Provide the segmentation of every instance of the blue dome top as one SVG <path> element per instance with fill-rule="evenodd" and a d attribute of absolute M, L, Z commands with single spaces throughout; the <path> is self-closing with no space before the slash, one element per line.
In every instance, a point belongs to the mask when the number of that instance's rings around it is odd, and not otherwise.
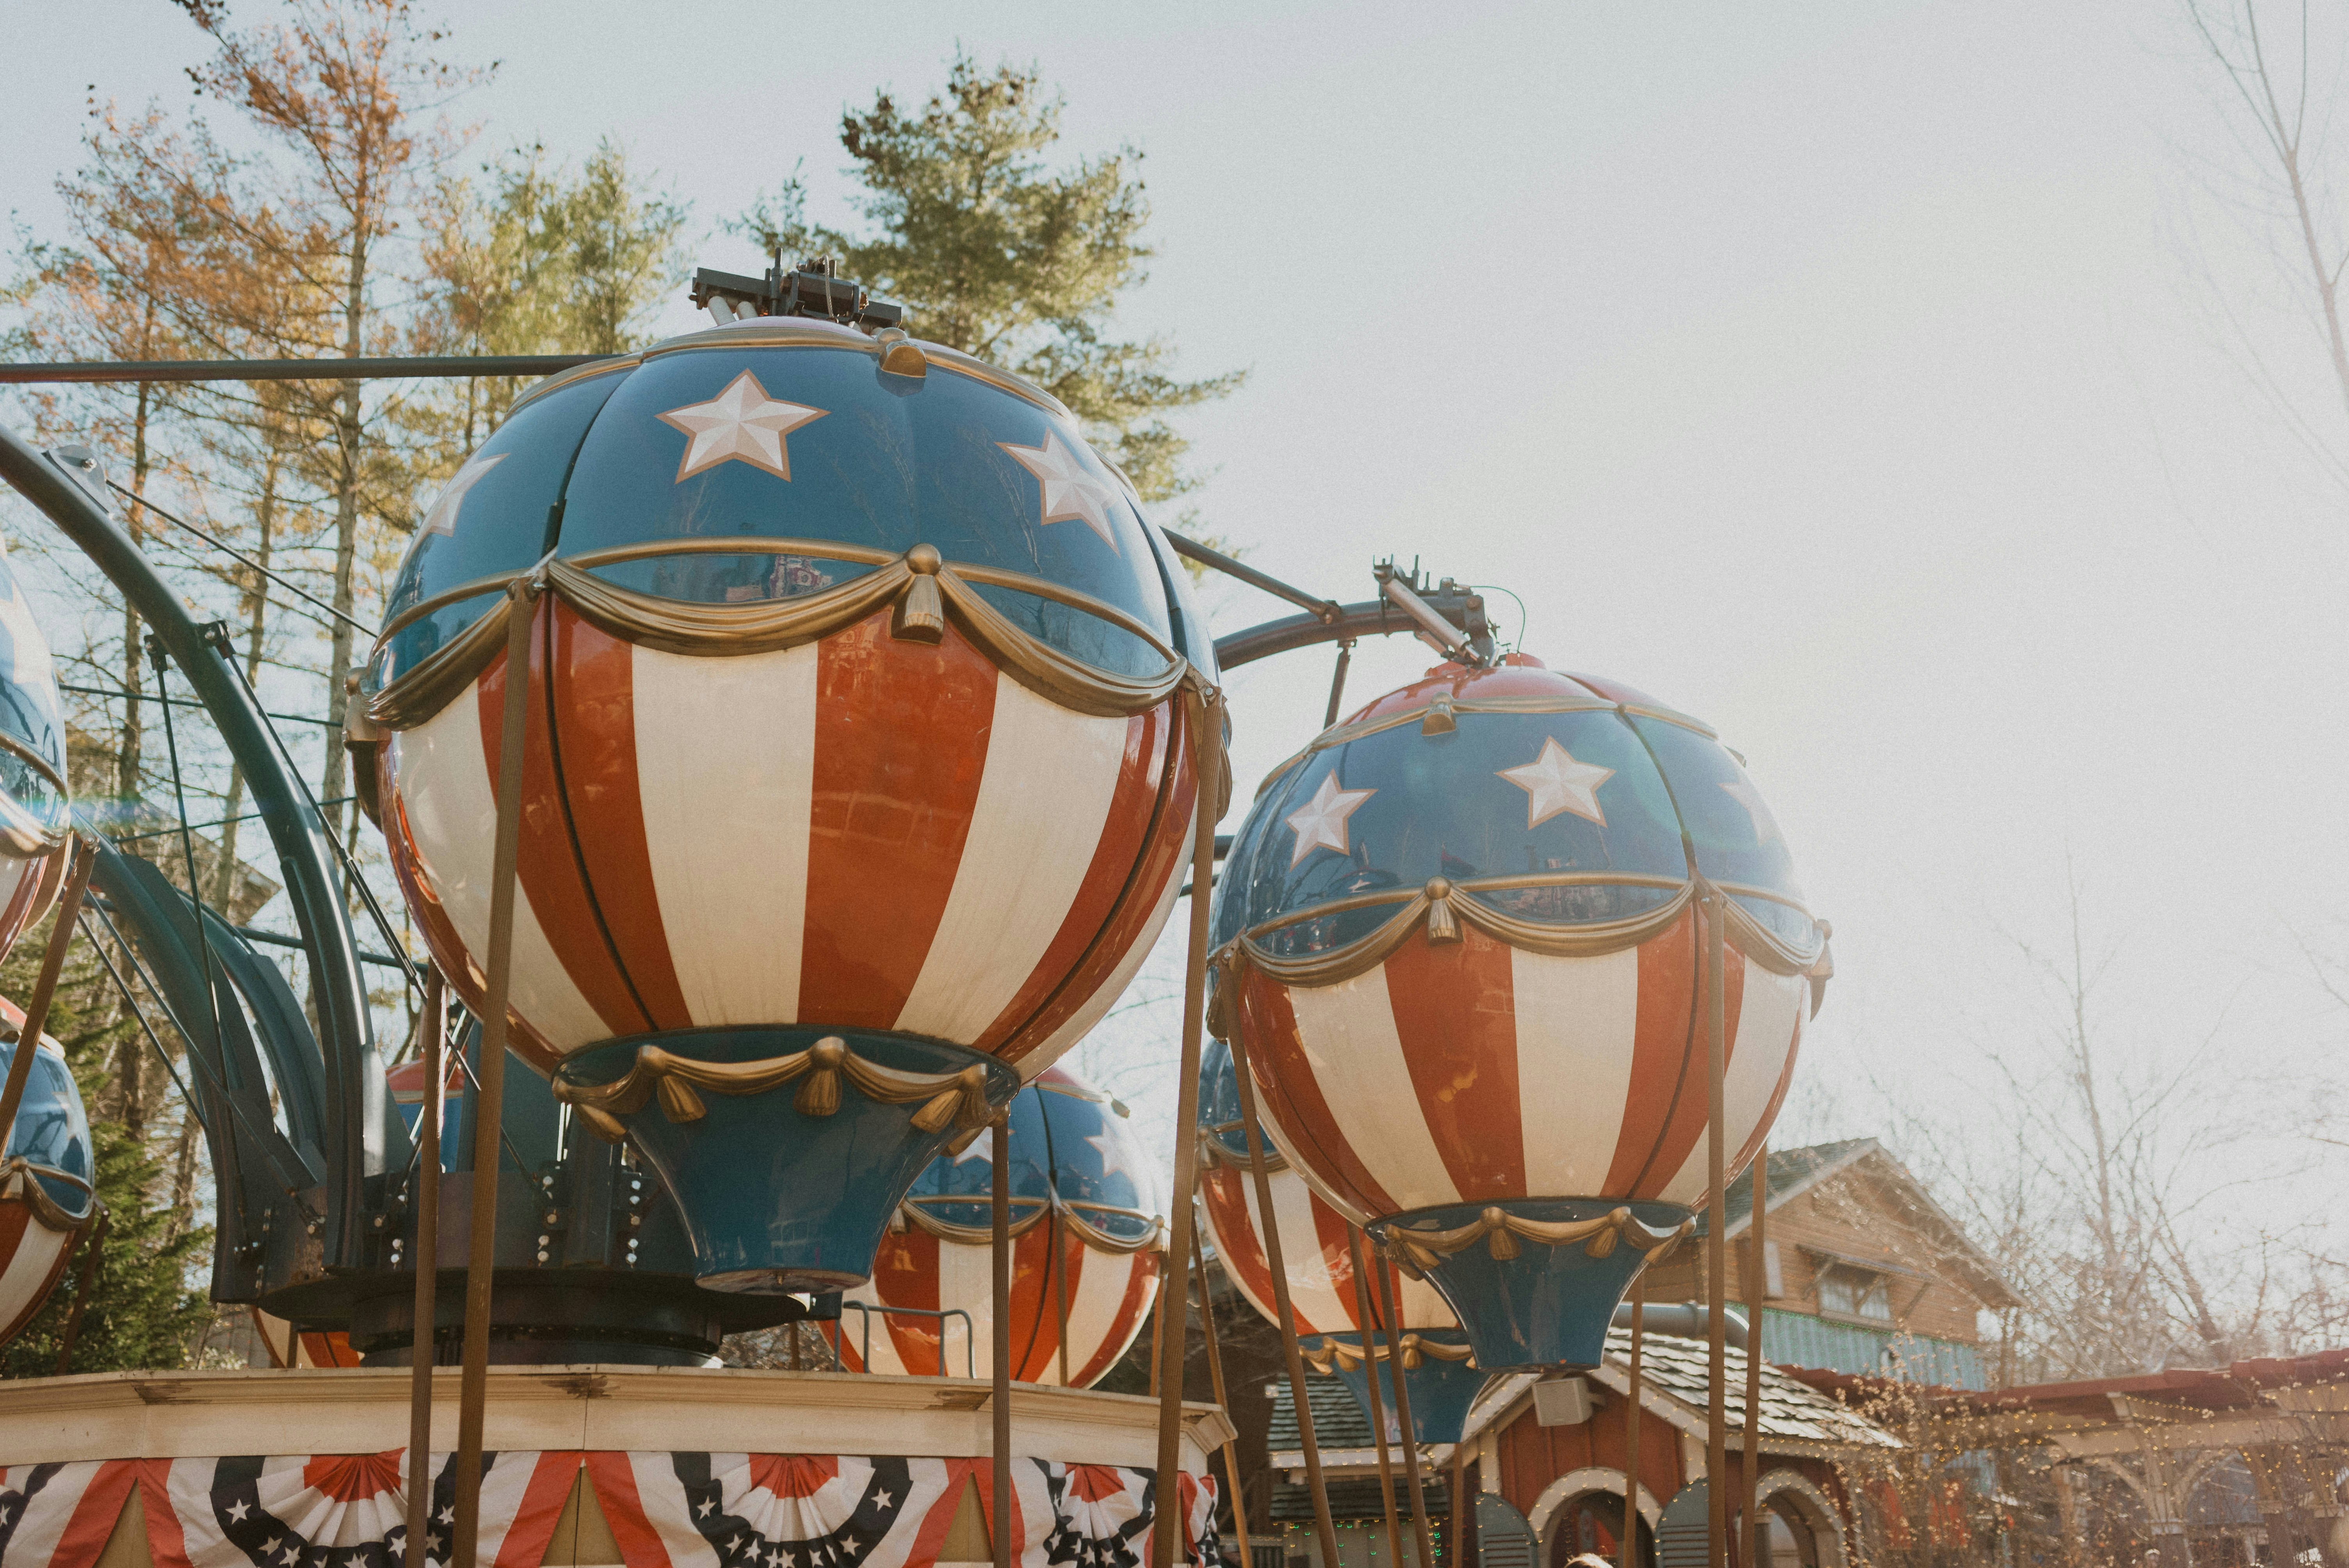
<path fill-rule="evenodd" d="M 553 550 L 565 559 L 663 542 L 751 536 L 900 553 L 927 542 L 949 562 L 1012 572 L 1090 596 L 1125 613 L 1178 652 L 1212 670 L 1212 649 L 1169 545 L 1141 515 L 1129 483 L 1087 445 L 1072 416 L 1046 392 L 964 355 L 925 344 L 927 375 L 883 373 L 874 340 L 854 329 L 802 318 L 763 318 L 667 341 L 643 353 L 582 367 L 540 385 L 472 455 L 424 515 L 393 591 L 390 616 L 479 579 L 526 568 Z M 816 550 L 781 553 L 658 553 L 592 568 L 622 585 L 674 599 L 714 603 L 792 597 L 831 587 L 873 569 Z M 1164 660 L 1131 632 L 1037 595 L 986 583 L 978 591 L 1024 629 L 1083 661 L 1120 675 L 1161 669 Z M 491 597 L 466 597 L 401 628 L 368 677 L 373 686 L 412 666 L 480 617 Z"/>
<path fill-rule="evenodd" d="M 1009 1110 L 1010 1222 L 1017 1226 L 1054 1197 L 1081 1222 L 1123 1242 L 1143 1241 L 1155 1229 L 1161 1211 L 1154 1170 L 1115 1102 L 1062 1069 L 1054 1067 L 1019 1092 Z M 934 1221 L 973 1233 L 991 1228 L 992 1164 L 991 1132 L 984 1132 L 960 1153 L 941 1155 L 915 1181 L 905 1202 Z"/>
<path fill-rule="evenodd" d="M 1528 662 L 1475 672 L 1447 665 L 1336 725 L 1267 779 L 1235 841 L 1215 895 L 1214 938 L 1219 947 L 1247 930 L 1284 957 L 1336 948 L 1370 934 L 1436 878 L 1511 919 L 1567 928 L 1638 919 L 1684 897 L 1693 870 L 1724 886 L 1742 910 L 1792 950 L 1816 954 L 1824 935 L 1804 907 L 1787 846 L 1746 769 L 1707 727 L 1614 683 L 1553 673 Z"/>
<path fill-rule="evenodd" d="M 1 1159 L 24 1158 L 36 1168 L 35 1177 L 52 1199 L 71 1214 L 86 1217 L 93 1202 L 94 1161 L 89 1129 L 79 1092 L 62 1057 L 54 1049 L 37 1049 L 35 1055 L 23 1101 Z M 0 1043 L 0 1072 L 5 1072 L 17 1047 L 13 1043 Z"/>

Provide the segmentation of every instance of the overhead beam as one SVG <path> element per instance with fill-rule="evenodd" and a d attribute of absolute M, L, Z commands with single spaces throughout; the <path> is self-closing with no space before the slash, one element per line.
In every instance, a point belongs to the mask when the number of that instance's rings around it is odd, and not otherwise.
<path fill-rule="evenodd" d="M 617 356 L 595 355 L 541 355 L 533 356 L 463 356 L 109 362 L 0 363 L 0 384 L 114 383 L 191 383 L 229 381 L 340 381 L 430 377 L 539 377 Z"/>

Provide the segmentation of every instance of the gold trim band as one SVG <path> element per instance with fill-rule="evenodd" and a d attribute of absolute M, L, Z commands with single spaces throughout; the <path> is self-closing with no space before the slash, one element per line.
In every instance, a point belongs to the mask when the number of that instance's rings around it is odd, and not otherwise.
<path fill-rule="evenodd" d="M 1627 1207 L 1618 1207 L 1597 1218 L 1580 1221 L 1541 1222 L 1522 1218 L 1494 1205 L 1467 1224 L 1447 1230 L 1431 1231 L 1395 1225 L 1386 1227 L 1385 1239 L 1390 1254 L 1405 1271 L 1419 1274 L 1482 1240 L 1493 1259 L 1505 1262 L 1521 1255 L 1518 1237 L 1552 1246 L 1580 1243 L 1587 1256 L 1605 1259 L 1621 1241 L 1651 1254 L 1650 1263 L 1660 1263 L 1679 1242 L 1694 1232 L 1692 1216 L 1672 1230 L 1657 1231 L 1636 1218 Z"/>
<path fill-rule="evenodd" d="M 36 1164 L 23 1156 L 14 1156 L 0 1163 L 0 1202 L 21 1201 L 26 1203 L 34 1219 L 53 1233 L 66 1233 L 79 1230 L 96 1213 L 96 1202 L 78 1219 L 50 1196 L 37 1177 L 47 1176 L 71 1183 L 95 1197 L 88 1181 L 59 1169 Z"/>
<path fill-rule="evenodd" d="M 729 552 L 810 553 L 800 540 L 653 541 L 564 561 L 550 556 L 527 571 L 459 587 L 403 613 L 377 641 L 378 655 L 387 638 L 435 606 L 502 587 L 507 597 L 453 639 L 374 694 L 367 717 L 382 727 L 401 731 L 423 724 L 462 693 L 504 645 L 504 626 L 517 602 L 543 586 L 599 630 L 632 644 L 691 656 L 735 656 L 774 651 L 817 641 L 893 605 L 892 634 L 906 640 L 936 644 L 949 623 L 1012 679 L 1064 708 L 1098 717 L 1126 717 L 1160 705 L 1183 683 L 1192 666 L 1146 626 L 1121 610 L 1071 589 L 990 568 L 949 565 L 926 543 L 895 557 L 843 546 L 823 546 L 820 552 L 834 558 L 872 561 L 876 569 L 829 590 L 788 600 L 723 603 L 677 601 L 628 589 L 594 575 L 591 567 L 661 554 Z M 1152 676 L 1128 676 L 1098 670 L 1024 631 L 986 600 L 974 584 L 1004 587 L 1050 600 L 1102 620 L 1143 640 L 1166 664 Z"/>
<path fill-rule="evenodd" d="M 1013 1222 L 1008 1233 L 1015 1239 L 1042 1223 L 1048 1213 L 1057 1215 L 1062 1224 L 1090 1248 L 1112 1254 L 1128 1254 L 1146 1250 L 1164 1250 L 1165 1235 L 1164 1218 L 1110 1205 L 1065 1201 L 1055 1196 L 1048 1200 L 1013 1198 L 1012 1202 L 1028 1204 L 1032 1211 L 1024 1219 Z M 978 1204 L 987 1202 L 986 1193 L 967 1196 L 927 1195 L 905 1200 L 898 1211 L 916 1227 L 938 1239 L 963 1245 L 991 1245 L 993 1233 L 990 1226 L 961 1226 L 926 1212 L 928 1204 Z M 1099 1212 L 1149 1220 L 1151 1231 L 1135 1240 L 1119 1237 L 1089 1222 L 1081 1212 L 1088 1208 Z"/>
<path fill-rule="evenodd" d="M 680 1123 L 701 1119 L 708 1111 L 697 1089 L 730 1096 L 755 1095 L 805 1078 L 793 1097 L 793 1109 L 805 1117 L 830 1117 L 840 1108 L 843 1077 L 870 1099 L 887 1104 L 923 1103 L 911 1120 L 920 1132 L 936 1133 L 954 1125 L 974 1132 L 990 1119 L 985 1068 L 975 1065 L 949 1074 L 912 1074 L 864 1060 L 836 1036 L 823 1037 L 804 1051 L 749 1063 L 711 1063 L 679 1056 L 653 1044 L 639 1045 L 628 1071 L 605 1085 L 573 1084 L 558 1073 L 552 1081 L 554 1098 L 575 1108 L 591 1130 L 608 1142 L 620 1142 L 626 1134 L 621 1117 L 635 1114 L 657 1095 L 667 1121 Z"/>
<path fill-rule="evenodd" d="M 1396 1359 L 1404 1371 L 1417 1370 L 1428 1359 L 1476 1366 L 1472 1346 L 1429 1341 L 1413 1332 L 1406 1332 L 1401 1336 L 1398 1357 L 1371 1332 L 1361 1334 L 1368 1350 L 1325 1336 L 1318 1346 L 1299 1348 L 1303 1357 L 1316 1371 L 1326 1376 L 1339 1369 L 1349 1373 L 1360 1370 L 1366 1363 Z"/>

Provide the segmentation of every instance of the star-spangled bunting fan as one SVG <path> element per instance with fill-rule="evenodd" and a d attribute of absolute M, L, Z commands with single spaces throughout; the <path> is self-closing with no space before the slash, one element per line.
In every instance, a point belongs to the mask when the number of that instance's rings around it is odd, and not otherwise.
<path fill-rule="evenodd" d="M 190 1459 L 143 1462 L 140 1478 L 154 1568 L 399 1568 L 406 1541 L 405 1450 L 373 1454 Z M 485 1568 L 538 1568 L 584 1459 L 578 1451 L 484 1453 L 478 1561 Z M 454 1455 L 433 1454 L 431 1558 L 444 1561 L 454 1516 Z M 53 1568 L 77 1568 L 60 1558 Z"/>
<path fill-rule="evenodd" d="M 78 1568 L 97 1562 L 139 1477 L 141 1460 L 109 1460 L 13 1466 L 0 1472 L 0 1561 L 12 1568 Z"/>

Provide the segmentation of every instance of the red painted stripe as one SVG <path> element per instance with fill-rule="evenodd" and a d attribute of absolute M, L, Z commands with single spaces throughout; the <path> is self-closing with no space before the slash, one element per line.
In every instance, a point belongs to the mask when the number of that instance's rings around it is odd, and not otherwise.
<path fill-rule="evenodd" d="M 924 1517 L 905 1562 L 907 1568 L 931 1568 L 936 1562 L 974 1471 L 983 1461 L 991 1468 L 991 1461 L 948 1458 L 942 1460 L 946 1472 L 946 1487 Z M 637 1559 L 627 1558 L 630 1568 L 635 1568 Z"/>
<path fill-rule="evenodd" d="M 135 1461 L 148 1536 L 149 1553 L 153 1568 L 191 1568 L 183 1528 L 171 1500 L 169 1483 L 170 1470 L 174 1461 L 167 1459 L 151 1459 Z"/>
<path fill-rule="evenodd" d="M 515 1516 L 502 1538 L 492 1568 L 539 1568 L 585 1456 L 578 1450 L 541 1453 L 534 1466 Z"/>
<path fill-rule="evenodd" d="M 994 1054 L 1062 987 L 1104 932 L 1125 895 L 1146 844 L 1156 810 L 1164 756 L 1168 707 L 1130 717 L 1119 776 L 1082 882 L 1050 944 L 1014 998 L 975 1043 L 978 1049 Z"/>
<path fill-rule="evenodd" d="M 1649 1199 L 1662 1191 L 1705 1136 L 1709 1111 L 1709 1049 L 1701 988 L 1697 984 L 1693 934 L 1695 923 L 1692 921 L 1689 1019 L 1685 1028 L 1684 1068 L 1668 1118 L 1662 1122 L 1649 1160 L 1629 1196 Z M 1724 964 L 1724 1067 L 1734 1053 L 1744 973 L 1741 956 L 1732 948 Z M 1639 1033 L 1645 1034 L 1647 1006 L 1646 950 L 1643 946 Z M 1634 1099 L 1639 1088 L 1635 1066 Z"/>
<path fill-rule="evenodd" d="M 25 1329 L 56 1290 L 74 1255 L 75 1246 L 70 1243 L 59 1249 L 47 1272 L 14 1320 L 0 1326 L 0 1346 L 7 1343 Z M 18 1200 L 0 1203 L 0 1273 L 6 1272 L 28 1232 L 38 1223 L 32 1218 L 29 1202 Z"/>
<path fill-rule="evenodd" d="M 124 1511 L 132 1487 L 137 1483 L 139 1460 L 111 1460 L 101 1463 L 77 1501 L 49 1560 L 48 1568 L 88 1568 L 98 1561 Z"/>
<path fill-rule="evenodd" d="M 1202 1172 L 1200 1180 L 1201 1195 L 1218 1253 L 1241 1290 L 1262 1315 L 1274 1317 L 1275 1291 L 1259 1234 L 1251 1222 L 1245 1195 L 1254 1178 L 1240 1168 L 1219 1164 Z"/>
<path fill-rule="evenodd" d="M 688 1028 L 694 1024 L 676 975 L 649 857 L 636 763 L 632 645 L 596 629 L 559 602 L 553 612 L 554 728 L 564 804 L 595 911 L 634 999 L 657 1031 Z"/>
<path fill-rule="evenodd" d="M 314 1367 L 323 1368 L 356 1367 L 360 1365 L 360 1357 L 352 1348 L 347 1333 L 337 1331 L 328 1332 L 311 1331 L 301 1334 L 302 1346 Z"/>
<path fill-rule="evenodd" d="M 1302 1160 L 1311 1164 L 1316 1175 L 1362 1212 L 1374 1218 L 1399 1212 L 1399 1208 L 1349 1145 L 1337 1125 L 1304 1052 L 1286 987 L 1250 969 L 1241 987 L 1239 1028 L 1249 1044 L 1249 1068 L 1257 1091 L 1260 1114 L 1280 1127 Z"/>
<path fill-rule="evenodd" d="M 1146 770 L 1156 781 L 1154 804 L 1133 872 L 1093 942 L 1050 1000 L 995 1055 L 1014 1063 L 1041 1044 L 1091 1000 L 1140 937 L 1170 879 L 1177 875 L 1190 850 L 1190 820 L 1196 791 L 1192 748 L 1174 703 L 1152 711 L 1153 758 Z M 1123 802 L 1126 780 L 1122 774 L 1118 798 Z"/>
<path fill-rule="evenodd" d="M 921 971 L 952 889 L 969 828 L 987 755 L 998 672 L 952 628 L 936 647 L 890 638 L 885 610 L 823 641 L 819 650 L 811 832 L 799 1015 L 802 1022 L 886 1029 L 893 1026 Z"/>
<path fill-rule="evenodd" d="M 585 1459 L 588 1476 L 624 1562 L 632 1568 L 670 1568 L 671 1562 L 659 1531 L 651 1523 L 636 1483 L 629 1454 L 625 1451 L 589 1451 Z"/>
<path fill-rule="evenodd" d="M 1426 1127 L 1464 1202 L 1526 1197 L 1511 948 L 1464 922 L 1459 941 L 1433 945 L 1416 932 L 1385 960 L 1387 990 L 1397 1033 Z"/>
<path fill-rule="evenodd" d="M 1154 1252 L 1138 1252 L 1124 1258 L 1129 1271 L 1125 1290 L 1111 1331 L 1081 1367 L 1072 1365 L 1071 1379 L 1075 1387 L 1086 1387 L 1105 1374 L 1131 1343 L 1154 1284 L 1161 1279 L 1162 1254 Z"/>
<path fill-rule="evenodd" d="M 651 1028 L 606 941 L 577 857 L 552 750 L 546 692 L 546 608 L 542 607 L 531 640 L 528 699 L 524 704 L 524 749 L 518 876 L 533 916 L 572 981 L 614 1036 L 643 1032 Z M 506 661 L 502 652 L 484 669 L 475 685 L 482 745 L 492 797 L 498 789 Z"/>
<path fill-rule="evenodd" d="M 1057 1228 L 1047 1220 L 1014 1240 L 1009 1300 L 1012 1379 L 1038 1383 L 1052 1377 L 1057 1367 L 1057 1308 L 1050 1293 L 1053 1240 Z M 973 1315 L 988 1323 L 987 1333 L 992 1334 L 991 1312 Z"/>
<path fill-rule="evenodd" d="M 1696 916 L 1692 907 L 1667 931 L 1638 948 L 1639 978 L 1631 1069 L 1618 1142 L 1600 1196 L 1618 1198 L 1633 1197 L 1654 1166 L 1657 1149 L 1689 1073 L 1697 975 L 1695 961 Z M 1702 1100 L 1702 1062 L 1697 1074 L 1697 1096 Z M 1653 1180 L 1658 1184 L 1670 1179 L 1671 1168 Z"/>

